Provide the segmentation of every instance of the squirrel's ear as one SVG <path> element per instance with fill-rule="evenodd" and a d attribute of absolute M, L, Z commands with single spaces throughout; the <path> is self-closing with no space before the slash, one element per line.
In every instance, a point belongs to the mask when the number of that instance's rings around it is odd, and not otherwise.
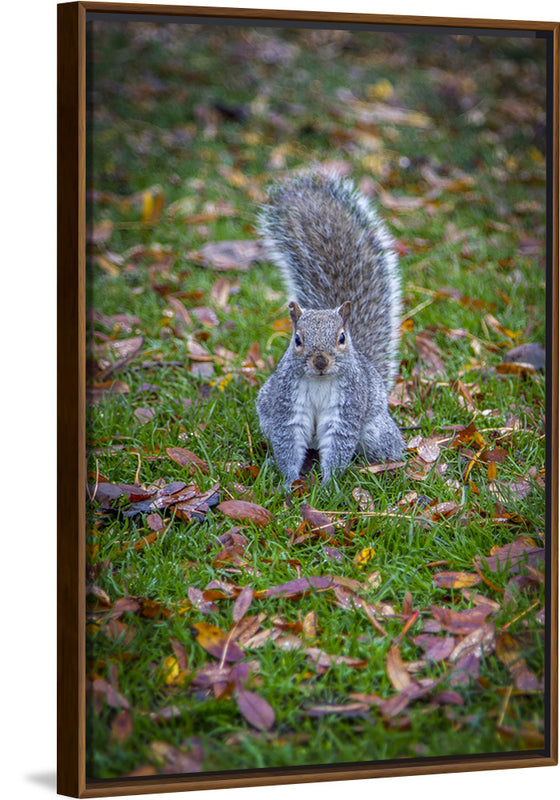
<path fill-rule="evenodd" d="M 292 301 L 288 304 L 290 311 L 290 316 L 292 321 L 295 326 L 302 314 L 302 310 L 297 303 L 298 302 Z"/>
<path fill-rule="evenodd" d="M 342 318 L 345 326 L 352 310 L 352 306 L 350 301 L 346 301 L 338 308 L 338 312 Z"/>

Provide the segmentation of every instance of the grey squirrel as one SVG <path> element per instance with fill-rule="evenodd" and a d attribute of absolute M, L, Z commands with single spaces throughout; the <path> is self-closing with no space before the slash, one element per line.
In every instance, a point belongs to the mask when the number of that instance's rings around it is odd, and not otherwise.
<path fill-rule="evenodd" d="M 400 334 L 401 296 L 397 257 L 391 237 L 369 201 L 349 181 L 336 175 L 306 174 L 274 188 L 260 216 L 259 227 L 267 252 L 280 270 L 292 301 L 288 304 L 293 327 L 291 343 L 271 376 L 259 391 L 256 405 L 262 430 L 271 443 L 277 464 L 289 490 L 300 473 L 308 448 L 318 449 L 324 484 L 337 471 L 346 468 L 355 454 L 363 454 L 370 462 L 400 457 L 404 443 L 398 427 L 389 414 L 387 396 L 393 382 Z"/>

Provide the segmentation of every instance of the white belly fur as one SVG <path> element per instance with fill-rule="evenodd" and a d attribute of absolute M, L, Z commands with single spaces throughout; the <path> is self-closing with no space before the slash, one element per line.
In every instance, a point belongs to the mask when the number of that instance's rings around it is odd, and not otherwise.
<path fill-rule="evenodd" d="M 296 425 L 302 429 L 308 448 L 320 449 L 326 445 L 325 438 L 338 417 L 338 410 L 336 400 L 336 381 L 330 376 L 304 378 L 300 383 L 295 400 L 294 414 L 292 420 L 292 425 Z"/>

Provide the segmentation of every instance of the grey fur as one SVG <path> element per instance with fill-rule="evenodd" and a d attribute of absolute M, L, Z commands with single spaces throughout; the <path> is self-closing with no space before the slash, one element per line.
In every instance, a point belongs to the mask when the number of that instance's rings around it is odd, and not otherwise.
<path fill-rule="evenodd" d="M 292 342 L 275 370 L 258 394 L 257 407 L 263 432 L 271 442 L 277 463 L 288 487 L 298 478 L 308 447 L 319 449 L 324 483 L 336 471 L 346 467 L 357 451 L 371 461 L 399 458 L 404 441 L 388 410 L 387 393 L 393 380 L 400 329 L 401 308 L 397 258 L 390 238 L 380 219 L 364 197 L 351 184 L 336 177 L 308 175 L 281 186 L 272 193 L 270 205 L 261 212 L 260 227 L 270 254 L 281 270 L 288 290 L 295 301 L 290 304 L 293 327 Z"/>

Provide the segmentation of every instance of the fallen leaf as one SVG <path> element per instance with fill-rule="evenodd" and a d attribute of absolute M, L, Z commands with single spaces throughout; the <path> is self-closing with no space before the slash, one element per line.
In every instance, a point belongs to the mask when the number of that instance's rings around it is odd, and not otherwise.
<path fill-rule="evenodd" d="M 393 686 L 397 691 L 401 691 L 411 684 L 412 679 L 405 667 L 399 648 L 392 645 L 388 650 L 386 658 L 386 668 L 387 674 Z"/>
<path fill-rule="evenodd" d="M 266 509 L 260 505 L 240 500 L 229 500 L 221 503 L 217 506 L 217 510 L 221 511 L 227 517 L 243 522 L 252 522 L 258 526 L 263 527 L 268 525 L 274 519 L 272 514 Z"/>
<path fill-rule="evenodd" d="M 451 636 L 439 636 L 426 633 L 423 633 L 416 636 L 413 640 L 414 644 L 420 646 L 424 651 L 424 656 L 427 660 L 434 661 L 442 661 L 448 658 L 455 648 L 456 644 L 456 639 Z"/>
<path fill-rule="evenodd" d="M 349 717 L 362 716 L 367 716 L 369 713 L 369 704 L 357 701 L 343 704 L 330 704 L 309 706 L 304 708 L 303 712 L 306 716 L 313 717 L 320 717 L 332 714 Z"/>
<path fill-rule="evenodd" d="M 171 459 L 181 466 L 188 470 L 191 474 L 197 470 L 199 470 L 205 474 L 209 473 L 209 467 L 207 463 L 201 459 L 195 454 L 185 448 L 177 447 L 166 447 L 166 452 Z"/>
<path fill-rule="evenodd" d="M 421 363 L 418 371 L 430 378 L 445 374 L 445 364 L 441 356 L 441 351 L 427 332 L 423 331 L 416 334 L 416 346 Z"/>
<path fill-rule="evenodd" d="M 486 619 L 493 611 L 492 607 L 483 605 L 461 611 L 459 611 L 449 608 L 430 606 L 430 610 L 434 618 L 447 630 L 452 633 L 459 634 L 468 634 L 484 625 Z"/>
<path fill-rule="evenodd" d="M 232 241 L 210 242 L 202 246 L 198 254 L 188 254 L 192 257 L 196 255 L 198 260 L 205 266 L 218 271 L 238 270 L 243 272 L 247 271 L 254 262 L 264 258 L 264 252 L 262 242 L 253 240 L 236 240 Z"/>
<path fill-rule="evenodd" d="M 309 647 L 304 650 L 307 657 L 316 668 L 320 670 L 327 670 L 333 667 L 343 665 L 353 668 L 364 669 L 368 663 L 367 659 L 359 659 L 342 655 L 333 655 L 315 647 Z"/>
<path fill-rule="evenodd" d="M 462 588 L 475 586 L 481 582 L 481 578 L 475 573 L 445 571 L 435 574 L 433 577 L 433 581 L 436 586 L 442 588 Z"/>
<path fill-rule="evenodd" d="M 198 644 L 210 654 L 221 661 L 237 661 L 245 658 L 245 653 L 238 644 L 230 640 L 228 634 L 223 631 L 218 627 L 206 622 L 200 622 L 193 625 L 196 632 L 196 640 Z"/>
<path fill-rule="evenodd" d="M 485 566 L 493 572 L 504 570 L 515 573 L 523 572 L 525 566 L 536 567 L 544 561 L 544 548 L 537 547 L 521 540 L 515 540 L 515 541 L 505 545 L 493 551 L 491 555 L 487 556 L 475 556 L 475 563 L 481 568 Z"/>
<path fill-rule="evenodd" d="M 301 507 L 301 513 L 302 517 L 309 525 L 312 532 L 316 532 L 330 536 L 334 536 L 334 527 L 331 519 L 325 514 L 305 503 L 303 503 Z"/>
<path fill-rule="evenodd" d="M 131 735 L 133 731 L 133 727 L 132 718 L 129 709 L 123 709 L 117 714 L 112 723 L 111 730 L 112 737 L 119 742 L 125 742 Z"/>
<path fill-rule="evenodd" d="M 89 404 L 96 404 L 101 401 L 105 394 L 128 394 L 130 391 L 128 384 L 123 381 L 117 380 L 108 380 L 100 383 L 90 384 L 86 386 L 86 402 Z"/>
<path fill-rule="evenodd" d="M 292 580 L 285 583 L 270 587 L 266 589 L 255 592 L 255 597 L 273 597 L 296 598 L 312 591 L 325 591 L 332 588 L 334 584 L 333 577 L 312 576 L 310 577 L 304 577 Z"/>
<path fill-rule="evenodd" d="M 145 424 L 151 421 L 156 415 L 155 409 L 149 407 L 139 408 L 134 409 L 134 416 L 141 424 Z"/>
<path fill-rule="evenodd" d="M 529 692 L 540 691 L 542 687 L 537 677 L 529 668 L 525 659 L 522 655 L 520 646 L 514 637 L 507 633 L 500 633 L 496 639 L 496 655 L 507 667 L 515 684 L 515 688 L 520 691 Z"/>
<path fill-rule="evenodd" d="M 275 713 L 273 709 L 267 701 L 259 695 L 254 692 L 244 689 L 240 689 L 236 692 L 235 697 L 239 710 L 243 716 L 251 725 L 259 730 L 267 731 L 271 729 L 274 723 L 275 717 Z"/>
<path fill-rule="evenodd" d="M 232 618 L 237 623 L 244 617 L 250 606 L 253 600 L 254 594 L 252 589 L 249 585 L 245 585 L 235 601 L 232 612 Z"/>
<path fill-rule="evenodd" d="M 352 562 L 357 566 L 361 568 L 365 567 L 375 556 L 375 549 L 372 547 L 366 547 L 357 553 Z"/>

